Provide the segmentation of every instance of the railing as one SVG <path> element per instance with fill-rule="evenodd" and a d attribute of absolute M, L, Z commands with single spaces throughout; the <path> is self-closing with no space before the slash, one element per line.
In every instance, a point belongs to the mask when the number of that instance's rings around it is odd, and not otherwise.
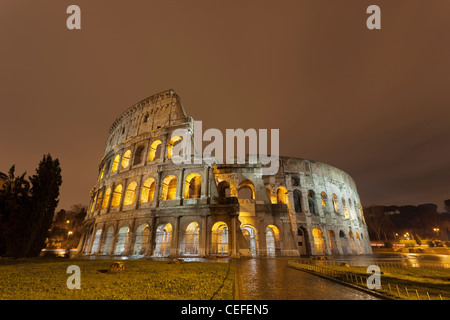
<path fill-rule="evenodd" d="M 426 300 L 437 300 L 450 299 L 449 295 L 443 298 L 441 294 L 431 294 L 427 291 L 420 291 L 411 287 L 394 285 L 386 281 L 380 282 L 380 288 L 376 290 L 370 289 L 368 287 L 368 276 L 365 276 L 351 272 L 344 271 L 327 268 L 327 266 L 342 266 L 346 262 L 338 261 L 334 261 L 304 259 L 290 260 L 287 265 L 296 269 L 303 270 L 323 276 L 334 280 L 353 285 L 365 290 L 367 292 L 389 299 Z M 378 262 L 376 266 L 380 266 Z M 391 263 L 387 264 L 391 267 Z M 394 263 L 392 267 L 396 267 Z M 319 266 L 316 262 L 320 263 Z M 401 267 L 404 268 L 403 264 Z"/>

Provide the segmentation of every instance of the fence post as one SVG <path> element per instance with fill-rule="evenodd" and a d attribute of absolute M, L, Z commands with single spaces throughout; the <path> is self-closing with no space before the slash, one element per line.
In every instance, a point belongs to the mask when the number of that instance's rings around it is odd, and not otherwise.
<path fill-rule="evenodd" d="M 417 288 L 415 291 L 416 291 L 417 298 L 420 300 L 420 297 L 418 293 L 418 292 Z"/>
<path fill-rule="evenodd" d="M 409 295 L 407 287 L 405 287 L 405 290 L 408 298 L 409 300 Z"/>

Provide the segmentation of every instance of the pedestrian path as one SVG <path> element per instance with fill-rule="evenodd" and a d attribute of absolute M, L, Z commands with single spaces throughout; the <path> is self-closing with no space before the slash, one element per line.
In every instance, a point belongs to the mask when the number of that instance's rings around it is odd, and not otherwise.
<path fill-rule="evenodd" d="M 287 267 L 288 259 L 282 258 L 256 258 L 252 259 L 237 259 L 239 295 L 239 299 L 246 300 L 377 300 L 374 296 L 342 285 L 302 271 Z"/>

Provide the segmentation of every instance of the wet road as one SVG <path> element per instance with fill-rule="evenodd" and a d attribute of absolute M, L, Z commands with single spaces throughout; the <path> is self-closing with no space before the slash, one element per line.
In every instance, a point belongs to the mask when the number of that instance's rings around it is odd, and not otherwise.
<path fill-rule="evenodd" d="M 245 300 L 377 300 L 373 296 L 319 277 L 287 266 L 288 259 L 279 258 L 263 259 L 254 258 L 252 259 L 241 259 L 237 261 L 238 273 L 238 282 L 240 290 L 240 299 Z"/>

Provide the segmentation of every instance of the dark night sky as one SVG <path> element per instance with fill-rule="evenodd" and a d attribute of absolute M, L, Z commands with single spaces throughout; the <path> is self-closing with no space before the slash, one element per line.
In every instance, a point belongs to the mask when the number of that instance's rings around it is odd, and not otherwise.
<path fill-rule="evenodd" d="M 442 206 L 443 200 L 450 198 L 450 37 L 449 0 L 370 0 L 221 1 L 205 0 L 165 1 L 59 0 L 0 0 L 0 100 L 1 114 L 0 137 L 0 171 L 6 172 L 13 163 L 18 173 L 32 174 L 45 152 L 60 159 L 63 172 L 60 207 L 67 208 L 76 203 L 89 203 L 89 189 L 94 185 L 111 124 L 124 110 L 148 96 L 172 88 L 180 95 L 187 114 L 203 122 L 203 128 L 280 129 L 280 151 L 282 155 L 313 159 L 333 165 L 347 172 L 355 179 L 363 205 L 377 204 L 396 205 L 432 202 Z M 82 30 L 71 31 L 66 28 L 66 8 L 73 3 L 82 9 Z M 382 29 L 371 31 L 366 28 L 366 8 L 372 4 L 380 5 L 382 13 Z"/>

